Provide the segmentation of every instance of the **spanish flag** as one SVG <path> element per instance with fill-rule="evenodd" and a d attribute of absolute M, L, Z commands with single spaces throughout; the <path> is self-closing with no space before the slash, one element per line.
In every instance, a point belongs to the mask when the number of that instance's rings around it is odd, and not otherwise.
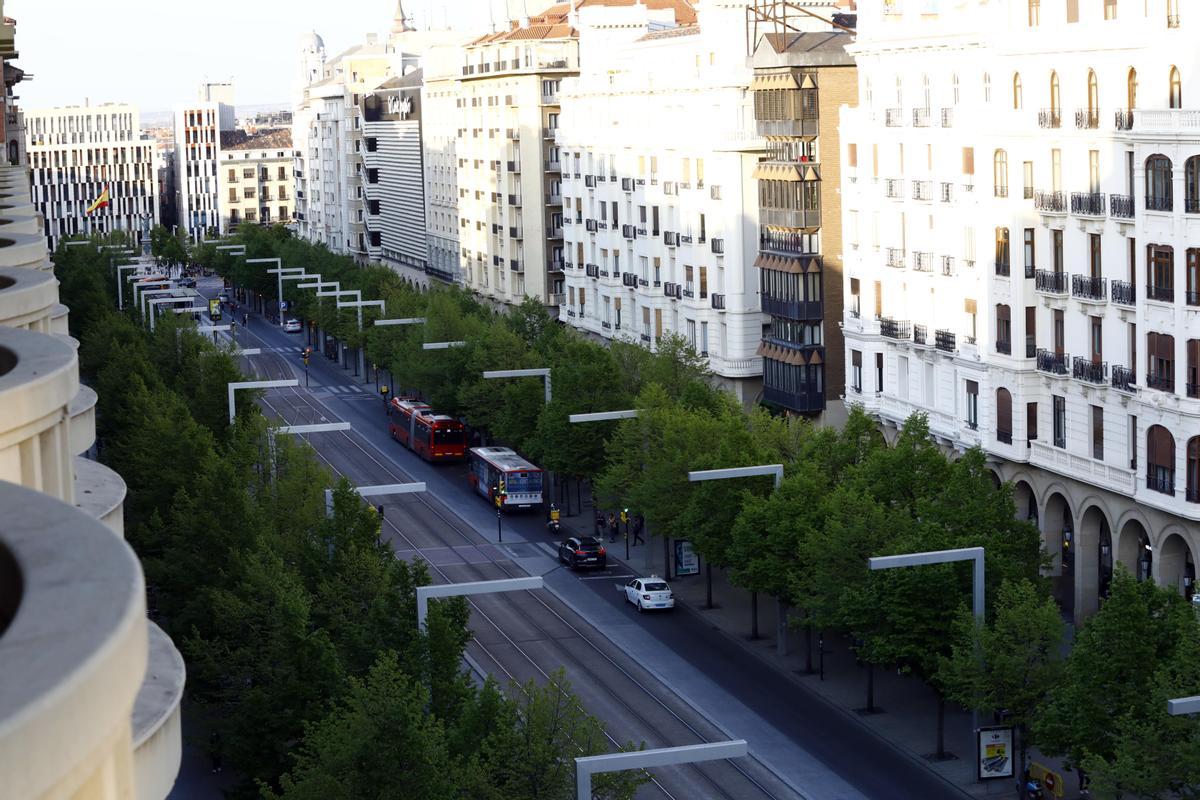
<path fill-rule="evenodd" d="M 107 186 L 99 197 L 87 208 L 86 213 L 89 214 L 110 204 L 110 194 L 109 189 Z"/>

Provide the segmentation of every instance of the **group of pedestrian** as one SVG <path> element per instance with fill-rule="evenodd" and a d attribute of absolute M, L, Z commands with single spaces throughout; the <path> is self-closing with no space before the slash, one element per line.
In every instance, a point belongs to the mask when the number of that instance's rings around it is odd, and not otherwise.
<path fill-rule="evenodd" d="M 595 537 L 603 539 L 607 533 L 609 543 L 614 543 L 621 533 L 622 520 L 613 512 L 609 512 L 606 518 L 603 512 L 597 509 L 595 516 Z M 630 517 L 626 514 L 626 535 L 633 537 L 632 545 L 645 544 L 643 535 L 645 520 L 640 512 Z"/>

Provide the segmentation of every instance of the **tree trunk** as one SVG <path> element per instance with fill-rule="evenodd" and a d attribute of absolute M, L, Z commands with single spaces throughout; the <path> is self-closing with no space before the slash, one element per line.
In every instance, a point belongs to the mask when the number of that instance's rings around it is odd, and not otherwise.
<path fill-rule="evenodd" d="M 805 671 L 809 674 L 813 673 L 812 652 L 812 639 L 811 612 L 806 608 L 804 625 L 805 629 L 806 661 Z"/>
<path fill-rule="evenodd" d="M 712 596 L 712 570 L 711 565 L 706 559 L 705 563 L 706 573 L 706 604 L 705 608 L 710 610 L 714 608 Z"/>
<path fill-rule="evenodd" d="M 866 709 L 867 713 L 875 713 L 875 705 L 874 700 L 875 696 L 874 673 L 874 663 L 868 663 L 867 699 Z"/>

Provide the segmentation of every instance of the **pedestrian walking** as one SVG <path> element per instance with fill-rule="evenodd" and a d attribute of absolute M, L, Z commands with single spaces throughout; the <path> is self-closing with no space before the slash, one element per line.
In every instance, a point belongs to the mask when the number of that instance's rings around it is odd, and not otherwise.
<path fill-rule="evenodd" d="M 614 513 L 611 511 L 608 515 L 609 539 L 610 543 L 615 541 L 619 532 L 619 524 Z"/>
<path fill-rule="evenodd" d="M 603 513 L 598 508 L 595 512 L 594 525 L 594 536 L 597 538 L 603 538 L 604 533 L 605 521 Z"/>
<path fill-rule="evenodd" d="M 645 521 L 643 516 L 640 512 L 634 517 L 633 524 L 633 545 L 641 544 L 645 543 L 642 533 Z"/>

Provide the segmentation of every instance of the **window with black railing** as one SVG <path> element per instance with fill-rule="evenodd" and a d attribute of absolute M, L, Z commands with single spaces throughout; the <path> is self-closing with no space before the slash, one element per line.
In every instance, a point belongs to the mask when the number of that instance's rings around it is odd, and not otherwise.
<path fill-rule="evenodd" d="M 922 345 L 927 344 L 927 326 L 922 324 L 915 324 L 913 327 L 913 339 L 914 343 Z"/>
<path fill-rule="evenodd" d="M 954 332 L 947 330 L 937 330 L 935 333 L 935 344 L 936 348 L 945 352 L 955 352 L 956 348 L 957 338 Z"/>
<path fill-rule="evenodd" d="M 1072 276 L 1072 296 L 1083 299 L 1098 300 L 1104 300 L 1107 296 L 1107 278 L 1076 274 Z"/>
<path fill-rule="evenodd" d="M 1172 163 L 1166 155 L 1156 154 L 1147 158 L 1145 162 L 1145 202 L 1147 211 L 1173 211 L 1172 182 Z"/>
<path fill-rule="evenodd" d="M 1040 269 L 1035 271 L 1035 290 L 1043 292 L 1057 294 L 1065 294 L 1067 290 L 1067 273 L 1050 270 Z"/>
<path fill-rule="evenodd" d="M 1105 194 L 1097 192 L 1090 192 L 1086 193 L 1074 192 L 1071 196 L 1071 213 L 1086 216 L 1104 216 L 1106 212 Z"/>
<path fill-rule="evenodd" d="M 1146 436 L 1147 453 L 1146 476 L 1146 485 L 1148 489 L 1168 495 L 1174 495 L 1175 459 L 1175 443 L 1173 435 L 1162 425 L 1152 425 L 1147 429 Z"/>
<path fill-rule="evenodd" d="M 1184 211 L 1191 214 L 1200 213 L 1200 156 L 1190 156 L 1185 163 L 1184 186 L 1185 197 L 1184 204 Z"/>
<path fill-rule="evenodd" d="M 1072 375 L 1074 379 L 1089 383 L 1099 385 L 1105 384 L 1108 379 L 1108 367 L 1106 363 L 1082 357 L 1075 357 L 1072 366 Z"/>
<path fill-rule="evenodd" d="M 1056 213 L 1066 213 L 1067 209 L 1066 198 L 1064 192 L 1060 191 L 1042 191 L 1034 193 L 1034 203 L 1035 209 L 1045 212 Z"/>
<path fill-rule="evenodd" d="M 1123 366 L 1112 366 L 1110 381 L 1112 387 L 1120 391 L 1131 393 L 1135 391 L 1136 381 L 1136 374 L 1133 370 Z"/>
<path fill-rule="evenodd" d="M 1113 280 L 1110 285 L 1111 299 L 1113 303 L 1129 306 L 1134 306 L 1136 301 L 1136 295 L 1135 286 L 1131 282 L 1118 280 Z"/>
<path fill-rule="evenodd" d="M 1058 353 L 1042 348 L 1036 349 L 1036 367 L 1038 371 L 1058 375 L 1066 375 L 1068 372 L 1069 356 L 1064 353 Z"/>
<path fill-rule="evenodd" d="M 1109 194 L 1109 203 L 1111 215 L 1117 218 L 1132 219 L 1134 216 L 1134 200 L 1131 195 L 1119 194 Z"/>

